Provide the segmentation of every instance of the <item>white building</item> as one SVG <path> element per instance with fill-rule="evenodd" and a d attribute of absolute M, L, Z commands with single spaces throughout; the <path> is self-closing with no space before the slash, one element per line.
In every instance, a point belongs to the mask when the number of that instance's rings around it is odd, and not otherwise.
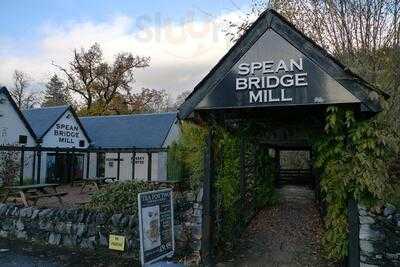
<path fill-rule="evenodd" d="M 95 177 L 115 177 L 121 180 L 151 180 L 155 181 L 167 179 L 167 154 L 166 150 L 170 144 L 179 138 L 180 132 L 179 124 L 176 113 L 165 113 L 113 116 L 85 117 L 79 118 L 71 106 L 64 106 L 34 109 L 22 111 L 19 110 L 6 88 L 0 88 L 0 146 L 26 146 L 23 175 L 25 180 L 45 182 L 68 182 L 79 179 Z M 27 149 L 40 146 L 43 151 L 36 153 Z M 131 161 L 135 154 L 135 164 Z M 133 154 L 134 150 L 139 152 Z"/>

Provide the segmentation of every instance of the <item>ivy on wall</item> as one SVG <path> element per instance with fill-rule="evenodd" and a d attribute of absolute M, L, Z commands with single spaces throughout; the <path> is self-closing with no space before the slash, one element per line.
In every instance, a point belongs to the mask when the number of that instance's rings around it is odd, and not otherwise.
<path fill-rule="evenodd" d="M 396 152 L 396 142 L 392 135 L 375 120 L 365 121 L 356 121 L 354 114 L 351 110 L 340 109 L 336 107 L 329 107 L 327 111 L 325 135 L 321 136 L 314 144 L 315 159 L 314 163 L 320 174 L 320 184 L 322 196 L 327 205 L 325 220 L 325 233 L 323 239 L 323 243 L 327 258 L 334 260 L 342 260 L 347 254 L 348 245 L 347 238 L 348 231 L 347 216 L 347 202 L 351 197 L 367 205 L 373 205 L 379 201 L 384 201 L 394 194 L 396 189 L 391 186 L 391 178 L 389 174 L 389 161 Z"/>

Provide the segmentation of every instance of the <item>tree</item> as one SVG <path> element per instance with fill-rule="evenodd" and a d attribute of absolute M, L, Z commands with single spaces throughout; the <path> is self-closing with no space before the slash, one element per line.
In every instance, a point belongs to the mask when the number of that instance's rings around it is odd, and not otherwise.
<path fill-rule="evenodd" d="M 175 111 L 176 109 L 177 111 L 182 104 L 183 104 L 186 99 L 191 93 L 191 91 L 185 91 L 183 92 L 177 96 L 176 100 L 174 104 Z"/>
<path fill-rule="evenodd" d="M 60 78 L 55 74 L 54 74 L 46 85 L 46 89 L 44 93 L 42 105 L 42 107 L 47 107 L 65 105 L 71 104 L 71 98 L 69 92 L 65 87 L 64 84 Z"/>
<path fill-rule="evenodd" d="M 13 80 L 14 86 L 11 90 L 10 93 L 14 99 L 19 109 L 30 109 L 34 107 L 38 102 L 38 98 L 36 93 L 29 91 L 28 88 L 30 86 L 31 80 L 27 74 L 21 71 L 17 70 L 14 71 Z"/>
<path fill-rule="evenodd" d="M 156 112 L 160 112 L 167 111 L 168 107 L 168 96 L 165 90 L 159 90 L 144 88 L 142 90 L 136 93 L 130 93 L 128 96 L 128 105 L 130 113 Z"/>
<path fill-rule="evenodd" d="M 109 106 L 114 102 L 116 96 L 129 96 L 131 92 L 134 81 L 134 70 L 147 67 L 149 66 L 150 58 L 146 57 L 134 56 L 130 53 L 119 53 L 111 64 L 105 61 L 103 57 L 103 53 L 99 45 L 96 43 L 87 50 L 83 48 L 79 51 L 74 49 L 74 56 L 66 68 L 54 64 L 64 75 L 66 88 L 72 93 L 76 94 L 82 98 L 84 102 L 84 112 L 88 114 L 97 115 L 105 114 L 109 113 Z"/>

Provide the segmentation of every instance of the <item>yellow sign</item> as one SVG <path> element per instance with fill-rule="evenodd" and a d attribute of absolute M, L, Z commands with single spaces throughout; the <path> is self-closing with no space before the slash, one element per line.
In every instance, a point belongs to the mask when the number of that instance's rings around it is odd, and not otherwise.
<path fill-rule="evenodd" d="M 124 236 L 110 235 L 109 238 L 109 249 L 121 251 L 124 251 L 125 242 L 125 238 Z"/>

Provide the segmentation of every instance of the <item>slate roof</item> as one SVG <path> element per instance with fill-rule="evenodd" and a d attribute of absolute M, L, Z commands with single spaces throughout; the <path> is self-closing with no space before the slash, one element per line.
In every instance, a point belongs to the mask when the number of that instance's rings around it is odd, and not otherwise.
<path fill-rule="evenodd" d="M 380 103 L 374 99 L 369 97 L 371 92 L 375 92 L 385 98 L 391 97 L 388 94 L 368 83 L 361 77 L 352 72 L 324 49 L 317 44 L 298 29 L 284 17 L 272 9 L 266 9 L 259 17 L 212 69 L 196 86 L 190 95 L 186 98 L 184 103 L 179 107 L 178 118 L 183 119 L 188 118 L 196 108 L 203 98 L 216 88 L 219 83 L 236 63 L 268 29 L 272 29 L 288 41 L 293 46 L 312 60 L 337 81 L 341 84 L 355 96 L 360 99 L 365 107 L 373 112 L 378 112 L 382 110 Z"/>
<path fill-rule="evenodd" d="M 96 147 L 109 148 L 162 148 L 165 140 L 171 128 L 177 117 L 177 113 L 171 113 L 142 114 L 128 115 L 118 115 L 104 116 L 82 117 L 79 118 L 83 126 L 92 140 L 92 146 Z"/>
<path fill-rule="evenodd" d="M 55 124 L 58 119 L 71 107 L 68 106 L 59 106 L 55 107 L 51 107 L 23 110 L 22 112 L 24 116 L 29 123 L 38 138 L 42 138 L 46 133 L 51 126 Z"/>

